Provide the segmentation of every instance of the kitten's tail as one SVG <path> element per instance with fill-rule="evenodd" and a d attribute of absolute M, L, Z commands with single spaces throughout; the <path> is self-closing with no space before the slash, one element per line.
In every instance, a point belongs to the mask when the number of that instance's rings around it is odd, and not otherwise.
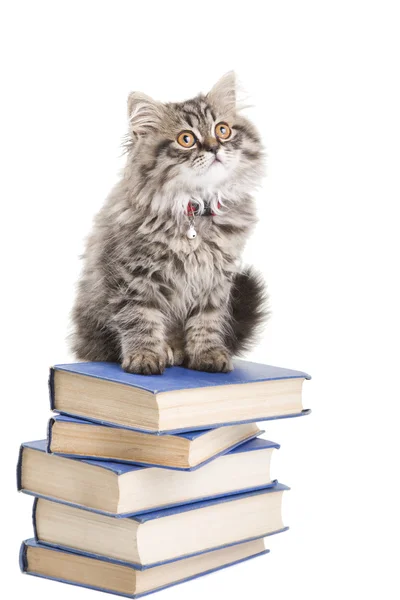
<path fill-rule="evenodd" d="M 230 305 L 230 309 L 231 321 L 225 337 L 225 343 L 228 350 L 234 355 L 240 354 L 249 349 L 256 339 L 262 326 L 269 316 L 268 303 L 268 297 L 264 283 L 260 275 L 250 267 L 235 276 L 231 290 Z"/>

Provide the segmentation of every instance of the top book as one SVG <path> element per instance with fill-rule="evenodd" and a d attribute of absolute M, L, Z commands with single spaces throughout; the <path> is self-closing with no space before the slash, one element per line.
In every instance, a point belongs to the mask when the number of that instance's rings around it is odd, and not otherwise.
<path fill-rule="evenodd" d="M 178 367 L 168 368 L 163 375 L 137 375 L 124 372 L 120 365 L 113 363 L 91 362 L 56 365 L 51 369 L 49 382 L 51 406 L 52 410 L 71 416 L 76 416 L 87 420 L 155 434 L 171 433 L 212 428 L 240 423 L 304 415 L 310 411 L 303 411 L 301 394 L 303 381 L 311 377 L 303 372 L 239 360 L 234 360 L 234 371 L 226 374 L 201 372 Z"/>

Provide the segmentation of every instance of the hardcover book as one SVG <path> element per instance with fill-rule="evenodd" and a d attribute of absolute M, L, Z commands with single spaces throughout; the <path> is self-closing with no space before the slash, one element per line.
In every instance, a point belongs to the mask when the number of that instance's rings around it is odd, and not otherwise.
<path fill-rule="evenodd" d="M 66 458 L 46 453 L 47 440 L 22 444 L 17 471 L 18 489 L 29 494 L 115 516 L 122 517 L 143 513 L 166 507 L 262 488 L 274 485 L 270 477 L 270 463 L 272 451 L 280 446 L 272 442 L 257 438 L 241 445 L 230 452 L 210 462 L 201 468 L 193 471 L 183 471 L 96 460 Z"/>
<path fill-rule="evenodd" d="M 72 550 L 94 557 L 101 556 L 114 559 L 139 569 L 152 567 L 205 552 L 280 532 L 285 529 L 282 520 L 282 496 L 287 487 L 277 483 L 276 487 L 171 508 L 121 520 L 43 499 L 35 500 L 33 514 L 36 541 L 66 550 Z"/>
<path fill-rule="evenodd" d="M 32 540 L 27 540 L 22 544 L 20 554 L 20 566 L 22 571 L 28 574 L 96 590 L 115 594 L 129 598 L 136 598 L 175 585 L 264 554 L 269 550 L 265 550 L 263 538 L 253 541 L 239 544 L 193 557 L 140 571 L 105 558 L 94 558 L 41 545 Z"/>
<path fill-rule="evenodd" d="M 262 432 L 255 423 L 247 423 L 205 430 L 159 436 L 113 426 L 106 426 L 71 417 L 59 415 L 49 421 L 48 432 L 48 451 L 57 455 L 80 458 L 91 458 L 112 461 L 132 463 L 142 465 L 187 470 L 193 470 L 222 455 L 244 442 L 256 437 Z"/>
<path fill-rule="evenodd" d="M 162 375 L 137 375 L 124 372 L 119 364 L 92 362 L 57 365 L 51 369 L 49 381 L 51 408 L 60 413 L 106 424 L 111 424 L 145 432 L 160 434 L 211 428 L 227 425 L 303 415 L 309 411 L 303 411 L 301 394 L 303 381 L 309 378 L 307 373 L 239 360 L 234 360 L 234 371 L 226 374 L 201 372 L 178 367 L 171 367 Z"/>

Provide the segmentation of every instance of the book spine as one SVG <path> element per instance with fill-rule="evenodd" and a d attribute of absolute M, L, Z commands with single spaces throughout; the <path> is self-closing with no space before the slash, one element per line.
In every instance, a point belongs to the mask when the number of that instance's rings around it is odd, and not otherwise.
<path fill-rule="evenodd" d="M 47 426 L 47 447 L 46 449 L 47 453 L 51 453 L 52 430 L 55 420 L 54 418 L 50 418 L 50 419 Z"/>
<path fill-rule="evenodd" d="M 54 411 L 54 404 L 55 400 L 54 393 L 54 372 L 55 374 L 54 368 L 50 368 L 50 370 L 48 382 L 49 393 L 50 405 L 50 409 Z"/>
<path fill-rule="evenodd" d="M 17 490 L 21 492 L 22 486 L 22 459 L 24 447 L 21 445 L 19 450 L 19 454 L 18 459 L 16 470 Z"/>
<path fill-rule="evenodd" d="M 26 557 L 27 551 L 27 547 L 25 543 L 26 542 L 22 542 L 20 549 L 19 556 L 19 563 L 20 569 L 23 573 L 27 571 L 28 564 L 27 563 L 27 555 Z"/>
<path fill-rule="evenodd" d="M 38 499 L 36 496 L 33 503 L 32 512 L 32 523 L 33 527 L 34 537 L 37 542 L 39 541 L 38 537 L 37 528 L 36 516 Z"/>

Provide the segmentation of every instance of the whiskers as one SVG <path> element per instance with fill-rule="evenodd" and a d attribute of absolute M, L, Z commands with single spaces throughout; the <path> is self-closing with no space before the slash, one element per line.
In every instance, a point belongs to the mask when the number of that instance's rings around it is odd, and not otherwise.
<path fill-rule="evenodd" d="M 198 155 L 194 158 L 191 166 L 196 173 L 197 174 L 202 174 L 206 172 L 211 167 L 215 160 L 215 156 L 208 153 L 203 153 Z"/>
<path fill-rule="evenodd" d="M 135 140 L 130 132 L 128 132 L 122 137 L 121 144 L 122 152 L 122 156 L 130 153 L 133 148 L 135 144 Z"/>

